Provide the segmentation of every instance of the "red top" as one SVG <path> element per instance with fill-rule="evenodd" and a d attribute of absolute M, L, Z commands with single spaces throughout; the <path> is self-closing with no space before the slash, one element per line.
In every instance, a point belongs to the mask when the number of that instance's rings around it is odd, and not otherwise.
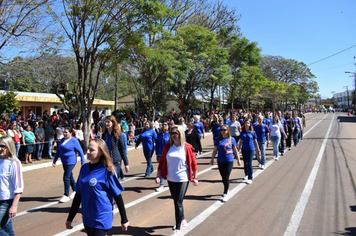
<path fill-rule="evenodd" d="M 197 171 L 197 164 L 194 151 L 195 150 L 191 144 L 187 143 L 185 143 L 186 161 L 187 161 L 189 177 L 188 175 L 188 178 L 191 182 L 192 180 L 192 171 Z M 161 177 L 165 179 L 167 178 L 167 164 L 166 155 L 168 152 L 172 144 L 168 143 L 164 146 L 162 153 L 159 164 L 158 169 L 159 170 L 161 171 Z"/>

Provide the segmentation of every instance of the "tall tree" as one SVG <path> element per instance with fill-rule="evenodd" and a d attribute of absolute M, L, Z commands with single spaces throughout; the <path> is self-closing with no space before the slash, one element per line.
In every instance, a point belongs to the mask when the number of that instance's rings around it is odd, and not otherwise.
<path fill-rule="evenodd" d="M 131 0 L 114 0 L 110 1 L 90 0 L 63 0 L 64 14 L 64 19 L 58 19 L 72 48 L 76 59 L 77 69 L 77 79 L 72 89 L 73 95 L 79 101 L 79 105 L 78 109 L 82 120 L 86 143 L 89 141 L 89 128 L 90 116 L 92 109 L 92 105 L 96 96 L 98 86 L 102 72 L 108 62 L 114 58 L 126 53 L 126 45 L 137 30 L 142 27 L 147 27 L 140 22 L 149 15 L 154 13 L 152 9 L 157 1 Z"/>
<path fill-rule="evenodd" d="M 51 1 L 47 0 L 20 0 L 22 1 L 14 0 L 1 0 L 0 3 L 0 63 L 3 63 L 10 55 L 6 54 L 5 51 L 11 51 L 11 46 L 22 46 L 26 43 L 28 47 L 30 41 L 33 47 L 33 44 L 40 41 L 39 35 L 43 33 L 43 29 L 46 27 L 48 20 L 45 20 L 49 10 Z M 22 51 L 24 50 L 23 46 Z"/>

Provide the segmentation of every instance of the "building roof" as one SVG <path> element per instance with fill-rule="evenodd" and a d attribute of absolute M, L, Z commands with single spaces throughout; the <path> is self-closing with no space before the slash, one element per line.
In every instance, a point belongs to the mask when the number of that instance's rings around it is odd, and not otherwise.
<path fill-rule="evenodd" d="M 23 92 L 18 91 L 13 91 L 16 95 L 16 99 L 20 102 L 33 102 L 52 103 L 56 103 L 54 104 L 62 103 L 60 99 L 58 98 L 56 94 L 46 93 Z M 115 105 L 115 101 L 109 101 L 105 100 L 95 99 L 93 103 L 93 105 L 103 105 L 103 106 L 107 105 L 111 106 Z M 4 90 L 0 90 L 0 93 L 3 94 L 6 92 Z"/>

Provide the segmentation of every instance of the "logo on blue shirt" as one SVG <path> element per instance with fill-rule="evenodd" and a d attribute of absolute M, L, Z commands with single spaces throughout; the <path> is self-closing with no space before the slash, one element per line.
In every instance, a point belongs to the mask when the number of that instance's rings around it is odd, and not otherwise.
<path fill-rule="evenodd" d="M 90 178 L 89 185 L 93 187 L 94 186 L 97 184 L 97 179 L 96 178 L 92 178 L 91 180 Z"/>

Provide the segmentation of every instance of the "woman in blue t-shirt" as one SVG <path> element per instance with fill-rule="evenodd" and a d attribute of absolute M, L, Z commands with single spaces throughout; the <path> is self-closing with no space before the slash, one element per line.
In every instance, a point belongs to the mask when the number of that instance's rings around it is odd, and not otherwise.
<path fill-rule="evenodd" d="M 239 139 L 238 150 L 242 149 L 242 152 L 244 163 L 245 180 L 247 184 L 251 184 L 253 179 L 253 173 L 252 162 L 254 155 L 255 149 L 255 145 L 258 150 L 258 156 L 262 155 L 261 154 L 257 141 L 257 137 L 249 119 L 244 120 L 244 127 Z"/>
<path fill-rule="evenodd" d="M 164 146 L 168 143 L 169 143 L 170 139 L 169 126 L 167 122 L 163 122 L 161 131 L 158 135 L 156 145 L 156 149 L 155 147 L 156 152 L 157 162 L 159 163 L 163 149 Z M 155 190 L 158 192 L 160 192 L 164 190 L 164 178 L 160 177 L 160 186 Z"/>
<path fill-rule="evenodd" d="M 85 230 L 88 235 L 102 236 L 107 235 L 107 231 L 112 228 L 113 215 L 111 199 L 114 198 L 117 204 L 121 218 L 122 231 L 127 231 L 129 224 L 126 214 L 125 206 L 121 194 L 124 189 L 120 183 L 107 146 L 104 140 L 100 139 L 94 139 L 89 145 L 87 153 L 87 158 L 90 162 L 83 165 L 80 172 L 77 182 L 77 189 L 66 223 L 66 229 L 72 229 L 71 224 L 79 208 L 80 204 L 82 205 L 82 217 Z"/>
<path fill-rule="evenodd" d="M 228 200 L 228 196 L 227 196 L 229 188 L 229 179 L 233 166 L 234 155 L 237 157 L 237 163 L 239 167 L 241 163 L 239 155 L 236 148 L 236 143 L 235 138 L 231 137 L 230 130 L 228 125 L 222 125 L 220 129 L 220 134 L 218 140 L 216 140 L 214 144 L 214 148 L 212 156 L 210 163 L 212 166 L 214 163 L 214 159 L 217 152 L 218 152 L 217 163 L 224 187 L 223 196 L 221 199 L 222 202 L 226 202 Z"/>
<path fill-rule="evenodd" d="M 142 146 L 145 158 L 147 162 L 147 166 L 145 174 L 145 177 L 149 177 L 150 175 L 154 170 L 152 163 L 152 158 L 154 151 L 154 143 L 157 139 L 157 134 L 155 130 L 153 129 L 153 125 L 150 121 L 146 121 L 144 125 L 145 129 L 142 131 L 138 137 L 138 138 L 135 146 L 136 150 L 139 145 L 141 141 L 142 142 Z"/>

